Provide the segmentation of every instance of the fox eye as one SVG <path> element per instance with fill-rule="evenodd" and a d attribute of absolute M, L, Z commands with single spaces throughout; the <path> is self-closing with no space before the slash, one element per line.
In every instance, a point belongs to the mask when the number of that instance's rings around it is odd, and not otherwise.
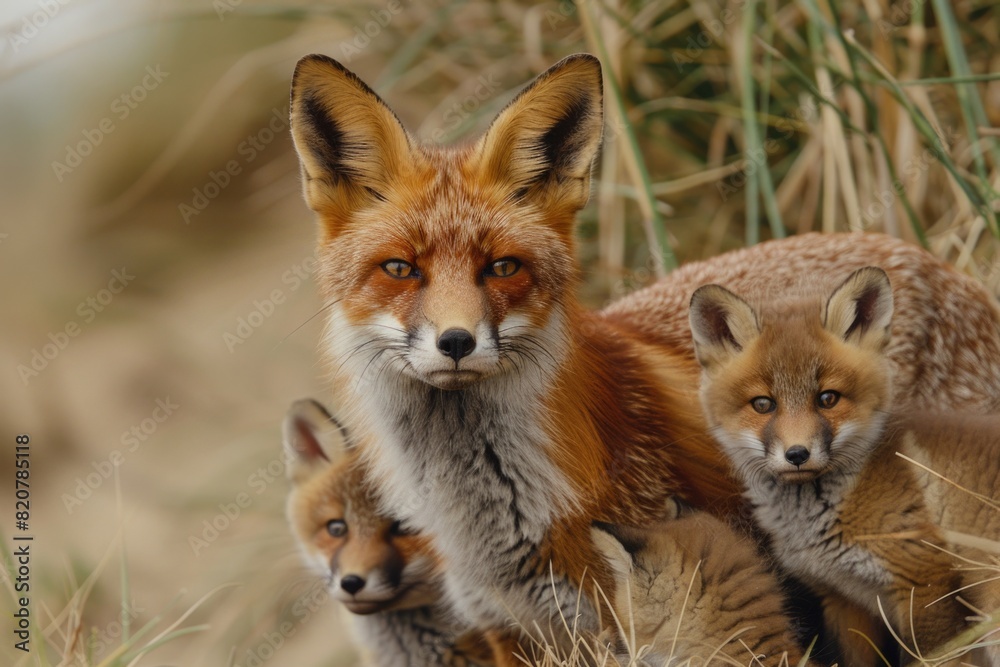
<path fill-rule="evenodd" d="M 419 274 L 414 266 L 408 262 L 398 259 L 391 259 L 384 262 L 380 265 L 384 272 L 393 278 L 402 279 L 419 277 Z"/>
<path fill-rule="evenodd" d="M 817 404 L 820 408 L 829 409 L 835 406 L 839 401 L 841 394 L 832 390 L 828 390 L 819 394 L 817 398 Z"/>
<path fill-rule="evenodd" d="M 344 536 L 348 529 L 345 521 L 337 519 L 327 521 L 326 527 L 327 531 L 331 536 L 339 538 Z"/>
<path fill-rule="evenodd" d="M 750 402 L 750 404 L 756 412 L 763 414 L 772 413 L 776 408 L 776 403 L 772 398 L 763 396 L 754 397 Z"/>
<path fill-rule="evenodd" d="M 517 273 L 521 266 L 521 262 L 517 259 L 513 257 L 506 257 L 497 260 L 488 266 L 484 272 L 485 276 L 498 277 L 508 277 Z"/>
<path fill-rule="evenodd" d="M 406 526 L 399 521 L 395 521 L 391 526 L 389 531 L 392 536 L 405 536 L 412 535 L 413 531 L 409 530 Z"/>

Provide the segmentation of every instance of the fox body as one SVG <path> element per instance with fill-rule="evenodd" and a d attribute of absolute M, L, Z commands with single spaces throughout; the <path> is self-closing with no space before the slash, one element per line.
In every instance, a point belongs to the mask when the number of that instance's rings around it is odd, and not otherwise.
<path fill-rule="evenodd" d="M 886 235 L 866 233 L 823 234 L 809 233 L 730 252 L 705 261 L 690 263 L 671 273 L 667 278 L 609 306 L 605 313 L 617 320 L 626 320 L 645 341 L 674 350 L 694 353 L 688 312 L 692 294 L 703 285 L 715 283 L 747 298 L 762 308 L 798 297 L 808 299 L 830 294 L 852 271 L 875 265 L 887 273 L 892 286 L 895 307 L 890 338 L 884 350 L 898 392 L 893 397 L 894 408 L 901 411 L 952 410 L 980 413 L 1000 413 L 1000 305 L 984 286 L 914 245 Z"/>
<path fill-rule="evenodd" d="M 488 663 L 488 653 L 452 614 L 442 596 L 440 565 L 426 538 L 403 530 L 399 522 L 382 514 L 360 461 L 347 450 L 343 432 L 321 405 L 309 399 L 292 404 L 284 428 L 289 475 L 293 485 L 288 504 L 288 515 L 294 534 L 309 567 L 330 582 L 331 595 L 356 616 L 355 627 L 361 646 L 369 655 L 369 663 L 381 667 L 430 667 L 444 665 L 455 667 Z"/>
<path fill-rule="evenodd" d="M 709 666 L 748 664 L 764 666 L 798 665 L 803 655 L 789 617 L 785 611 L 781 586 L 756 549 L 756 543 L 705 512 L 695 512 L 640 529 L 617 526 L 593 528 L 593 540 L 616 576 L 616 598 L 612 605 L 623 636 L 618 651 L 622 664 L 639 664 L 654 667 L 670 664 L 695 664 Z M 628 662 L 641 656 L 641 661 Z"/>
<path fill-rule="evenodd" d="M 669 306 L 646 312 L 658 300 L 641 297 L 603 313 L 586 312 L 575 297 L 574 214 L 588 201 L 591 168 L 602 134 L 602 81 L 598 60 L 581 54 L 561 61 L 519 94 L 499 115 L 479 141 L 460 147 L 420 146 L 377 95 L 329 57 L 309 56 L 299 61 L 292 85 L 291 130 L 302 165 L 305 199 L 319 219 L 319 281 L 329 319 L 325 343 L 337 403 L 379 485 L 387 509 L 429 536 L 446 561 L 445 588 L 462 615 L 490 632 L 497 646 L 510 647 L 511 623 L 528 631 L 563 626 L 562 618 L 579 617 L 578 628 L 597 629 L 597 603 L 577 594 L 586 574 L 611 592 L 612 576 L 589 539 L 592 520 L 637 525 L 657 520 L 668 496 L 726 516 L 741 506 L 738 486 L 707 432 L 697 401 L 698 367 L 688 343 L 678 344 L 643 327 L 658 319 L 683 318 Z M 880 253 L 878 241 L 854 241 Z"/>
<path fill-rule="evenodd" d="M 863 641 L 847 635 L 843 613 L 866 612 L 870 630 L 877 627 L 881 604 L 898 635 L 926 654 L 964 629 L 969 612 L 953 594 L 966 584 L 972 587 L 960 594 L 987 612 L 1000 607 L 1000 586 L 977 571 L 963 578 L 946 530 L 992 540 L 1000 539 L 1000 512 L 995 508 L 1000 482 L 1000 416 L 891 415 L 892 364 L 885 354 L 893 311 L 892 289 L 884 271 L 865 267 L 853 273 L 826 298 L 797 298 L 755 307 L 716 284 L 697 290 L 691 302 L 691 322 L 697 353 L 704 369 L 702 400 L 711 428 L 742 478 L 757 521 L 772 540 L 775 555 L 783 567 L 825 596 L 827 623 L 854 666 L 869 660 Z M 964 547 L 962 554 L 989 563 L 986 555 Z M 964 492 L 921 465 L 964 487 Z"/>
<path fill-rule="evenodd" d="M 611 588 L 607 568 L 595 556 L 589 533 L 591 520 L 638 523 L 658 518 L 665 499 L 676 492 L 696 504 L 730 512 L 739 500 L 738 490 L 705 430 L 697 406 L 692 361 L 646 345 L 617 323 L 584 310 L 576 303 L 573 216 L 588 198 L 591 165 L 602 135 L 601 74 L 596 58 L 579 55 L 557 65 L 511 103 L 477 144 L 448 150 L 416 145 L 374 92 L 333 61 L 311 56 L 298 63 L 292 94 L 292 130 L 304 170 L 306 198 L 321 220 L 319 280 L 329 304 L 328 348 L 337 399 L 393 512 L 428 534 L 447 562 L 446 586 L 458 609 L 483 627 L 505 631 L 513 623 L 546 634 L 575 616 L 584 630 L 598 625 L 595 604 L 577 593 L 586 573 Z"/>

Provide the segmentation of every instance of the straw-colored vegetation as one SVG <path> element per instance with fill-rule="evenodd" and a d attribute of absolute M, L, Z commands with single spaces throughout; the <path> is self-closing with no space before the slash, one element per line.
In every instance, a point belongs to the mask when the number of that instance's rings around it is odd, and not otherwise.
<path fill-rule="evenodd" d="M 277 279 L 310 253 L 310 216 L 299 199 L 298 170 L 283 120 L 289 75 L 297 56 L 320 51 L 339 59 L 372 84 L 422 140 L 449 142 L 477 132 L 532 77 L 566 54 L 589 50 L 605 64 L 607 129 L 591 206 L 581 214 L 579 254 L 585 271 L 585 296 L 595 307 L 650 282 L 679 263 L 774 237 L 809 231 L 877 230 L 919 243 L 1000 292 L 1000 46 L 1000 9 L 987 0 L 751 0 L 551 1 L 369 0 L 354 2 L 171 0 L 157 3 L 107 2 L 117 10 L 57 33 L 98 3 L 72 3 L 50 20 L 53 36 L 6 54 L 0 79 L 19 118 L 39 118 L 31 85 L 79 96 L 75 62 L 118 44 L 119 63 L 167 63 L 172 77 L 117 128 L 85 164 L 54 187 L 50 163 L 107 111 L 106 98 L 57 99 L 67 131 L 9 129 L 1 162 L 11 187 L 11 225 L 0 249 L 19 275 L 42 276 L 37 265 L 63 283 L 11 296 L 19 324 L 37 330 L 3 343 L 12 368 L 69 315 L 79 298 L 65 283 L 91 280 L 125 256 L 143 280 L 27 390 L 17 383 L 13 408 L 37 422 L 39 474 L 36 512 L 50 533 L 34 566 L 33 654 L 13 653 L 6 635 L 0 661 L 19 665 L 261 664 L 350 665 L 340 616 L 334 615 L 316 583 L 302 574 L 282 519 L 283 481 L 271 482 L 209 551 L 192 559 L 189 538 L 248 486 L 248 473 L 278 457 L 278 421 L 288 401 L 320 388 L 313 350 L 318 338 L 315 295 Z M 169 386 L 184 408 L 121 469 L 121 495 L 104 483 L 82 514 L 67 513 L 60 496 L 108 452 L 105 435 L 136 421 L 136 399 Z M 224 333 L 276 284 L 293 303 L 237 348 L 226 349 Z M 204 210 L 184 213 L 210 179 L 234 159 L 240 168 Z M 250 159 L 241 142 L 273 123 L 273 140 Z M 95 83 L 124 71 L 94 67 L 83 79 Z M 37 241 L 34 252 L 17 252 L 15 230 Z M 9 433 L 24 429 L 12 416 L 2 418 Z M 14 600 L 13 582 L 5 578 L 5 607 Z M 5 26 L 14 35 L 22 26 L 20 16 Z M 124 74 L 110 89 L 129 90 Z"/>

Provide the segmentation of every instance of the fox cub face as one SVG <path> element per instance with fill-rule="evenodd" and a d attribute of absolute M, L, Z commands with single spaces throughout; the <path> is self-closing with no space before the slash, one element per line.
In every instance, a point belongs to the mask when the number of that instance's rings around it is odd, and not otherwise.
<path fill-rule="evenodd" d="M 291 407 L 284 424 L 284 444 L 289 464 L 287 468 L 292 485 L 287 511 L 292 530 L 310 568 L 329 581 L 332 596 L 356 614 L 421 607 L 437 601 L 437 562 L 426 538 L 407 532 L 397 521 L 380 513 L 377 499 L 372 492 L 364 468 L 350 450 L 343 430 L 322 406 L 311 400 L 299 400 Z"/>
<path fill-rule="evenodd" d="M 334 363 L 355 376 L 391 377 L 401 374 L 443 389 L 456 389 L 551 358 L 550 344 L 561 336 L 560 303 L 574 289 L 573 216 L 588 200 L 591 166 L 602 135 L 602 82 L 599 61 L 588 55 L 570 56 L 545 73 L 504 108 L 482 139 L 464 148 L 420 146 L 381 99 L 352 73 L 332 59 L 314 54 L 298 62 L 292 85 L 291 130 L 302 167 L 305 199 L 320 221 L 321 288 L 331 305 L 328 340 Z"/>
<path fill-rule="evenodd" d="M 888 278 L 881 269 L 869 267 L 857 271 L 825 298 L 807 299 L 756 308 L 719 285 L 702 286 L 692 296 L 690 318 L 697 356 L 703 370 L 702 403 L 712 431 L 745 479 L 760 475 L 786 482 L 806 482 L 830 470 L 857 471 L 883 428 L 890 399 L 890 368 L 883 352 L 888 340 L 894 300 Z"/>

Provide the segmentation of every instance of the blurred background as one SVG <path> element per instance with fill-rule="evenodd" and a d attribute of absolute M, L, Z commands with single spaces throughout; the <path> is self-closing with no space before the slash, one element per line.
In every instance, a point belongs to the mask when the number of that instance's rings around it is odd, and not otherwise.
<path fill-rule="evenodd" d="M 298 167 L 287 129 L 288 86 L 295 60 L 314 51 L 339 59 L 375 88 L 421 141 L 446 143 L 474 136 L 527 81 L 565 55 L 585 50 L 601 57 L 606 69 L 608 127 L 592 204 L 580 215 L 579 253 L 585 272 L 584 298 L 596 308 L 650 282 L 676 264 L 784 234 L 852 230 L 882 231 L 918 243 L 997 290 L 1000 286 L 997 190 L 1000 173 L 1000 8 L 991 0 L 798 0 L 613 0 L 580 2 L 193 0 L 5 0 L 0 10 L 0 171 L 4 197 L 0 222 L 0 392 L 4 608 L 16 609 L 10 559 L 14 534 L 31 534 L 32 653 L 17 652 L 5 620 L 0 663 L 20 665 L 354 665 L 344 617 L 302 569 L 282 515 L 286 486 L 280 454 L 280 419 L 293 398 L 324 395 L 317 348 L 321 325 L 312 273 L 313 220 L 300 195 Z M 16 434 L 30 435 L 32 504 L 28 531 L 14 528 L 14 445 Z"/>

